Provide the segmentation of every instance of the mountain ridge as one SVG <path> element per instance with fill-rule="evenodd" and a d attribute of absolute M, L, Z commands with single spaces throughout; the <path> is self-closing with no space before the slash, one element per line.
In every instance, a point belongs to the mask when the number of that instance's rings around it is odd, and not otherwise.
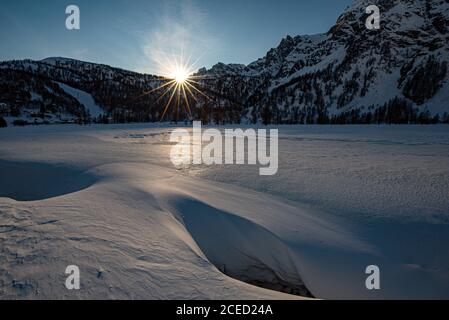
<path fill-rule="evenodd" d="M 302 124 L 319 123 L 422 123 L 449 122 L 449 81 L 448 74 L 449 52 L 449 0 L 379 0 L 375 1 L 357 0 L 338 19 L 328 32 L 314 35 L 286 36 L 277 47 L 269 50 L 265 56 L 247 65 L 218 63 L 209 69 L 203 68 L 198 71 L 199 87 L 209 98 L 199 95 L 189 100 L 195 118 L 207 123 L 223 124 L 228 123 Z M 92 95 L 96 102 L 105 112 L 105 117 L 93 120 L 104 122 L 159 121 L 163 110 L 168 102 L 168 97 L 161 97 L 159 90 L 143 96 L 166 81 L 163 77 L 138 73 L 101 64 L 89 63 L 67 58 L 48 58 L 40 61 L 24 60 L 0 62 L 0 103 L 9 104 L 10 114 L 20 114 L 24 106 L 38 107 L 43 115 L 49 110 L 54 112 L 58 104 L 64 103 L 64 110 L 76 109 L 76 117 L 84 121 L 90 121 L 88 112 L 74 101 L 67 107 L 71 99 L 60 92 L 55 96 L 44 87 L 53 87 L 54 93 L 59 82 Z M 376 4 L 381 10 L 381 30 L 369 30 L 364 26 L 368 15 L 365 10 L 370 4 Z M 181 114 L 170 109 L 166 119 L 184 120 Z M 49 101 L 34 101 L 32 95 L 48 96 Z M 17 88 L 13 85 L 15 80 L 25 82 L 25 88 Z"/>

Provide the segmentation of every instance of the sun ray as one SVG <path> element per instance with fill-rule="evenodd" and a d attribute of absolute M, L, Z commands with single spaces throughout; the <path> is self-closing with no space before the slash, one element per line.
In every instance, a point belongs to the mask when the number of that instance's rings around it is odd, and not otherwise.
<path fill-rule="evenodd" d="M 197 92 L 205 97 L 210 100 L 212 100 L 211 98 L 202 92 L 194 86 L 191 84 L 187 82 L 186 81 L 186 85 L 193 89 Z"/>
<path fill-rule="evenodd" d="M 190 105 L 188 101 L 188 98 L 185 90 L 185 86 L 183 86 L 181 87 L 184 95 L 184 99 L 186 104 L 186 112 L 187 110 L 191 120 L 192 116 Z"/>
<path fill-rule="evenodd" d="M 176 84 L 175 91 L 174 89 L 169 100 L 167 104 L 161 117 L 161 121 L 162 121 L 166 113 L 167 112 L 170 105 L 176 92 L 178 88 L 178 84 Z"/>
<path fill-rule="evenodd" d="M 190 94 L 195 101 L 196 102 L 198 102 L 198 100 L 189 87 L 187 85 L 183 87 L 185 87 L 185 88 Z"/>
<path fill-rule="evenodd" d="M 212 76 L 196 75 L 192 75 L 192 76 L 188 78 L 193 79 L 206 80 L 215 79 L 217 78 Z"/>
<path fill-rule="evenodd" d="M 164 84 L 159 86 L 159 87 L 153 89 L 146 92 L 145 92 L 136 98 L 136 100 L 141 98 L 154 92 L 164 88 L 174 83 L 175 81 L 176 80 L 172 80 Z"/>
<path fill-rule="evenodd" d="M 198 62 L 203 58 L 206 53 L 204 50 L 199 57 L 191 64 L 190 63 L 190 68 L 193 69 L 195 69 Z"/>
<path fill-rule="evenodd" d="M 176 116 L 176 122 L 178 119 L 179 114 L 180 100 L 181 100 L 180 93 L 180 88 L 182 85 L 181 83 L 178 87 L 177 92 L 177 99 Z"/>
<path fill-rule="evenodd" d="M 193 119 L 193 107 L 200 101 L 198 96 L 202 96 L 209 100 L 214 100 L 200 89 L 205 84 L 200 81 L 213 78 L 207 75 L 201 75 L 195 74 L 195 66 L 202 57 L 198 57 L 192 64 L 192 54 L 185 57 L 183 48 L 181 48 L 181 54 L 176 55 L 174 54 L 170 55 L 164 54 L 158 55 L 159 59 L 154 61 L 161 67 L 162 80 L 160 79 L 163 83 L 147 91 L 140 95 L 137 99 L 156 92 L 161 91 L 159 96 L 155 103 L 157 105 L 165 97 L 169 95 L 168 102 L 165 98 L 162 108 L 161 120 L 162 122 L 169 112 L 169 109 L 172 108 L 172 115 L 178 120 L 179 116 L 179 112 L 185 113 L 187 117 L 191 120 Z M 196 102 L 192 106 L 192 101 Z"/>
<path fill-rule="evenodd" d="M 190 80 L 189 78 L 188 83 L 192 85 L 192 83 L 196 84 L 201 85 L 201 83 L 195 80 L 191 79 Z"/>
<path fill-rule="evenodd" d="M 177 84 L 174 80 L 171 84 L 171 86 L 156 100 L 156 104 L 157 103 L 171 91 Z"/>

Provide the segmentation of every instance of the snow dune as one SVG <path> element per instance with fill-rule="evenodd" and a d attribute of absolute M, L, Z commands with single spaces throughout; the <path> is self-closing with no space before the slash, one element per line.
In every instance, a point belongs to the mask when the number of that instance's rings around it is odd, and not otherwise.
<path fill-rule="evenodd" d="M 212 207 L 206 203 L 192 197 L 170 193 L 166 204 L 188 231 L 196 243 L 193 247 L 198 250 L 198 253 L 203 252 L 209 261 L 225 274 L 249 283 L 253 283 L 267 288 L 304 296 L 312 296 L 302 281 L 297 267 L 292 259 L 289 249 L 276 235 L 254 222 L 231 213 Z"/>
<path fill-rule="evenodd" d="M 7 177 L 0 185 L 0 292 L 1 298 L 56 299 L 72 298 L 151 299 L 296 299 L 300 297 L 278 291 L 305 295 L 309 292 L 315 297 L 328 299 L 431 298 L 449 298 L 448 226 L 443 222 L 429 223 L 424 219 L 407 222 L 393 219 L 387 222 L 365 211 L 362 219 L 353 219 L 354 204 L 344 199 L 348 211 L 341 212 L 333 197 L 322 195 L 323 207 L 311 201 L 303 201 L 294 192 L 304 192 L 303 199 L 313 199 L 315 189 L 291 190 L 283 196 L 281 190 L 292 185 L 292 178 L 310 179 L 298 167 L 303 168 L 307 165 L 316 172 L 317 160 L 305 163 L 307 155 L 339 155 L 358 148 L 367 154 L 367 145 L 373 145 L 372 129 L 354 135 L 350 129 L 340 129 L 346 132 L 329 135 L 311 128 L 312 137 L 303 129 L 282 131 L 285 139 L 281 139 L 282 165 L 291 178 L 281 181 L 269 180 L 269 184 L 253 185 L 254 180 L 266 181 L 250 174 L 252 170 L 244 167 L 174 168 L 169 161 L 168 128 L 153 126 L 102 126 L 87 128 L 68 126 L 35 128 L 8 128 L 0 133 L 0 175 Z M 373 264 L 381 267 L 381 291 L 368 291 L 365 286 L 365 267 Z M 81 269 L 81 291 L 65 290 L 65 267 L 74 264 Z M 14 200 L 7 187 L 16 177 L 33 182 Z M 385 136 L 381 144 L 374 143 L 376 153 L 382 152 L 388 158 L 389 142 L 404 138 L 399 129 L 395 135 Z M 447 133 L 443 130 L 436 134 L 429 132 L 421 134 L 426 141 L 444 141 Z M 421 157 L 432 157 L 429 145 L 402 146 L 401 152 L 423 148 Z M 300 154 L 297 142 L 310 149 L 300 162 L 291 161 L 291 157 Z M 337 150 L 319 147 L 337 138 L 342 141 Z M 328 167 L 328 179 L 341 179 L 336 168 Z M 349 158 L 343 157 L 347 170 L 360 163 Z M 448 165 L 439 154 L 439 172 Z M 316 150 L 310 148 L 308 138 L 313 138 Z M 430 177 L 435 172 L 433 166 L 427 166 Z M 54 185 L 66 188 L 55 194 Z M 50 181 L 42 185 L 37 184 L 45 177 Z M 278 178 L 285 179 L 286 173 L 281 170 Z M 230 181 L 221 181 L 225 171 Z M 371 195 L 365 194 L 366 201 L 372 201 Z M 437 142 L 438 151 L 445 147 Z M 381 212 L 386 215 L 384 207 L 379 205 Z M 238 183 L 231 182 L 239 176 Z"/>
<path fill-rule="evenodd" d="M 99 178 L 98 182 L 86 189 L 70 194 L 34 202 L 18 202 L 3 198 L 0 207 L 0 238 L 2 242 L 0 268 L 2 298 L 61 299 L 71 298 L 112 299 L 175 299 L 180 298 L 197 299 L 216 298 L 277 299 L 292 299 L 296 297 L 251 286 L 227 277 L 208 260 L 185 227 L 166 210 L 159 188 L 174 177 L 162 172 L 166 169 L 122 163 L 97 167 L 92 169 Z M 79 292 L 70 292 L 63 287 L 65 267 L 74 264 L 80 267 L 82 288 Z"/>

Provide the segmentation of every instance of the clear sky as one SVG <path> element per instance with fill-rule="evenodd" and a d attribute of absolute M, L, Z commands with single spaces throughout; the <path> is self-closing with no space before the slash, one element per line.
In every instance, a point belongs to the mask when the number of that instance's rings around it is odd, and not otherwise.
<path fill-rule="evenodd" d="M 197 61 L 195 68 L 204 66 L 209 67 L 218 62 L 247 64 L 263 56 L 269 49 L 278 45 L 281 39 L 287 35 L 315 34 L 328 31 L 338 17 L 354 0 L 93 0 L 1 0 L 0 9 L 0 60 L 21 59 L 27 58 L 38 59 L 49 57 L 67 57 L 106 64 L 140 72 L 161 73 L 161 64 L 168 56 L 183 54 L 186 60 L 191 56 L 191 62 Z M 65 8 L 71 4 L 79 5 L 81 13 L 81 30 L 70 31 L 65 28 Z"/>

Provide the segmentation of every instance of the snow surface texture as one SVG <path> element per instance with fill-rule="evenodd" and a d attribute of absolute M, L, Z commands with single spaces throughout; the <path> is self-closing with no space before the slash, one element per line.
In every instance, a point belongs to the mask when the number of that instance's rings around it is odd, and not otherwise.
<path fill-rule="evenodd" d="M 315 297 L 328 299 L 431 298 L 449 298 L 449 206 L 447 194 L 449 179 L 449 126 L 419 127 L 280 127 L 280 173 L 273 177 L 259 177 L 257 167 L 239 166 L 184 167 L 174 168 L 169 159 L 170 144 L 168 138 L 172 128 L 153 125 L 83 127 L 67 126 L 8 128 L 0 131 L 0 202 L 0 298 L 55 299 L 77 298 L 146 299 L 294 299 L 299 297 L 250 285 L 230 277 L 302 295 L 306 287 Z M 65 287 L 65 268 L 73 263 L 81 269 L 81 291 L 68 291 Z M 375 264 L 381 268 L 381 291 L 367 291 L 365 267 Z"/>

